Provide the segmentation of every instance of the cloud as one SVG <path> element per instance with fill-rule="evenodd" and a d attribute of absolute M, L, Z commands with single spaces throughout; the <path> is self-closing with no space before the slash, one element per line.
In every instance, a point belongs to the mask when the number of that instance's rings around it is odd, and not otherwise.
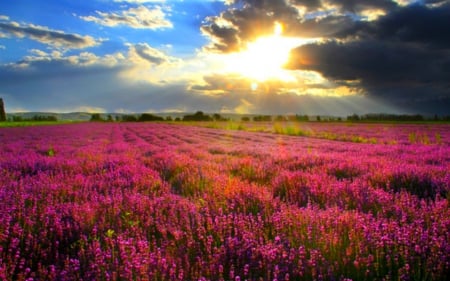
<path fill-rule="evenodd" d="M 129 56 L 133 61 L 138 62 L 143 60 L 144 61 L 151 64 L 158 65 L 165 63 L 169 63 L 175 59 L 170 57 L 161 51 L 148 45 L 147 43 L 138 43 L 136 44 L 128 44 L 129 48 Z"/>
<path fill-rule="evenodd" d="M 18 23 L 13 21 L 8 21 L 8 17 L 0 20 L 0 31 L 9 36 L 13 36 L 21 38 L 27 37 L 31 39 L 50 46 L 58 48 L 71 49 L 81 49 L 95 46 L 101 43 L 99 41 L 90 36 L 84 36 L 73 33 L 66 33 L 63 31 L 57 30 L 53 30 L 47 27 L 31 24 Z"/>
<path fill-rule="evenodd" d="M 281 0 L 266 1 L 260 0 L 236 0 L 231 2 L 229 8 L 219 15 L 206 18 L 201 28 L 202 33 L 212 41 L 205 49 L 210 51 L 221 52 L 234 52 L 245 49 L 247 43 L 261 36 L 265 36 L 273 33 L 273 24 L 277 21 L 282 23 L 284 27 L 284 34 L 288 36 L 294 36 L 308 38 L 313 38 L 333 36 L 354 27 L 358 20 L 372 21 L 394 9 L 398 6 L 395 2 L 388 0 L 363 0 L 359 1 L 349 0 L 342 1 L 332 0 L 306 0 L 293 0 L 289 1 Z"/>
<path fill-rule="evenodd" d="M 247 42 L 253 40 L 262 35 L 273 34 L 273 25 L 275 21 L 282 19 L 284 24 L 291 22 L 297 21 L 298 11 L 296 7 L 287 4 L 285 0 L 261 1 L 246 1 L 234 1 L 227 10 L 223 12 L 218 16 L 208 17 L 205 21 L 201 28 L 202 33 L 211 39 L 211 43 L 206 49 L 219 52 L 232 52 L 241 50 L 245 48 Z M 240 9 L 235 7 L 242 5 Z"/>
<path fill-rule="evenodd" d="M 340 37 L 353 38 L 345 41 L 330 40 L 319 44 L 311 44 L 298 47 L 291 52 L 290 62 L 287 67 L 293 69 L 313 70 L 321 73 L 327 78 L 338 83 L 343 82 L 353 81 L 371 97 L 391 102 L 401 107 L 418 112 L 427 112 L 448 113 L 450 102 L 450 55 L 450 39 L 441 34 L 450 34 L 450 5 L 442 5 L 432 9 L 422 5 L 412 5 L 397 9 L 373 22 L 356 25 L 344 32 Z"/>
<path fill-rule="evenodd" d="M 368 28 L 368 37 L 374 35 L 376 39 L 385 41 L 390 40 L 394 40 L 398 42 L 416 43 L 432 47 L 450 48 L 450 40 L 449 36 L 443 36 L 443 34 L 450 34 L 450 3 L 447 5 L 436 8 L 428 8 L 424 6 L 414 5 L 395 11 L 384 17 Z"/>
<path fill-rule="evenodd" d="M 200 83 L 194 83 L 188 87 L 189 89 L 204 95 L 208 95 L 212 96 L 233 94 L 238 93 L 249 92 L 251 88 L 251 81 L 247 78 L 241 76 L 237 74 L 211 74 L 203 76 L 203 81 Z"/>
<path fill-rule="evenodd" d="M 80 16 L 80 18 L 86 21 L 90 21 L 102 25 L 106 26 L 113 27 L 121 25 L 126 26 L 133 28 L 146 29 L 154 29 L 172 28 L 173 24 L 168 20 L 166 19 L 166 15 L 160 6 L 155 6 L 151 9 L 141 5 L 142 6 L 132 7 L 127 10 L 114 12 L 106 12 L 96 11 L 97 16 Z"/>
<path fill-rule="evenodd" d="M 59 51 L 46 52 L 38 49 L 29 50 L 30 55 L 25 56 L 20 60 L 16 62 L 4 65 L 5 69 L 8 66 L 10 71 L 17 71 L 21 69 L 26 73 L 33 73 L 36 71 L 37 76 L 41 70 L 45 73 L 49 73 L 53 68 L 56 72 L 65 69 L 69 69 L 78 67 L 78 71 L 82 72 L 88 66 L 95 66 L 114 67 L 121 64 L 125 61 L 125 57 L 121 53 L 111 54 L 113 55 L 107 54 L 101 57 L 89 52 L 83 52 L 73 55 L 64 55 L 64 53 Z M 70 74 L 62 72 L 61 75 Z M 69 67 L 59 67 L 64 65 Z"/>
<path fill-rule="evenodd" d="M 126 58 L 123 62 L 127 67 L 123 69 L 120 73 L 121 78 L 130 81 L 142 83 L 161 84 L 173 83 L 174 81 L 183 80 L 182 75 L 179 74 L 178 70 L 183 61 L 145 43 L 138 43 L 136 44 L 126 44 L 128 47 Z"/>
<path fill-rule="evenodd" d="M 202 110 L 206 112 L 220 112 L 224 111 L 246 113 L 276 114 L 288 112 L 310 114 L 326 114 L 331 110 L 337 114 L 363 113 L 375 103 L 357 96 L 352 96 L 345 100 L 333 97 L 323 97 L 304 95 L 288 91 L 290 85 L 277 81 L 272 81 L 260 85 L 257 92 L 250 90 L 250 81 L 238 75 L 222 74 L 205 75 L 201 83 L 185 77 L 179 77 L 166 83 L 159 83 L 150 79 L 146 80 L 141 77 L 139 82 L 123 74 L 138 68 L 148 76 L 157 77 L 170 66 L 174 72 L 181 66 L 168 63 L 157 64 L 151 63 L 144 59 L 138 62 L 131 61 L 131 50 L 135 51 L 136 45 L 129 45 L 129 52 L 125 54 L 120 53 L 100 56 L 85 52 L 71 56 L 56 52 L 45 52 L 41 50 L 30 50 L 29 55 L 17 62 L 15 67 L 9 64 L 0 66 L 0 88 L 8 108 L 21 108 L 28 111 L 92 111 L 113 112 L 120 108 L 125 112 L 145 112 L 150 108 L 155 111 L 166 111 L 174 108 L 189 111 Z M 152 50 L 150 46 L 138 44 L 144 50 Z"/>
<path fill-rule="evenodd" d="M 205 52 L 229 53 L 243 51 L 249 42 L 254 41 L 259 37 L 272 34 L 275 20 L 284 24 L 284 36 L 321 39 L 316 42 L 298 47 L 291 52 L 291 59 L 286 68 L 292 70 L 307 70 L 320 73 L 326 80 L 316 85 L 299 85 L 297 89 L 291 86 L 271 88 L 275 93 L 288 93 L 317 95 L 321 93 L 328 96 L 334 92 L 355 95 L 363 95 L 383 103 L 390 101 L 398 108 L 413 112 L 433 112 L 448 113 L 450 101 L 450 55 L 450 37 L 442 34 L 450 34 L 450 1 L 434 0 L 427 1 L 353 0 L 338 1 L 334 0 L 285 1 L 281 0 L 270 1 L 236 0 L 231 3 L 227 10 L 218 15 L 206 18 L 200 30 L 211 42 L 204 48 Z M 202 86 L 204 91 L 214 86 L 214 82 Z"/>
<path fill-rule="evenodd" d="M 389 0 L 357 0 L 359 1 L 351 0 L 324 0 L 323 2 L 325 7 L 333 9 L 338 9 L 342 13 L 348 13 L 359 14 L 363 13 L 368 10 L 377 10 L 386 11 L 391 10 L 397 7 L 397 3 L 393 1 Z"/>
<path fill-rule="evenodd" d="M 45 112 L 76 112 L 95 113 L 108 113 L 106 109 L 101 107 L 95 107 L 87 105 L 80 105 L 78 106 L 68 106 L 64 107 L 48 108 L 45 109 Z"/>
<path fill-rule="evenodd" d="M 78 55 L 64 56 L 54 53 L 46 53 L 39 50 L 34 50 L 19 62 L 0 66 L 0 86 L 2 93 L 10 108 L 19 107 L 32 111 L 53 110 L 59 108 L 59 111 L 67 111 L 71 108 L 84 106 L 103 108 L 112 100 L 109 94 L 121 90 L 121 84 L 116 77 L 125 66 L 121 63 L 110 64 L 113 56 L 116 61 L 120 61 L 120 54 L 98 57 L 93 54 L 84 52 Z"/>

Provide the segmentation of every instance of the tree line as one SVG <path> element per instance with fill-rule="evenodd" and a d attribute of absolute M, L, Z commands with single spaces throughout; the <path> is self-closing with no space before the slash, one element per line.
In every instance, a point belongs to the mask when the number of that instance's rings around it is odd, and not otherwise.
<path fill-rule="evenodd" d="M 376 121 L 380 122 L 387 121 L 412 122 L 431 121 L 450 121 L 450 115 L 446 116 L 441 116 L 435 115 L 431 118 L 427 118 L 422 115 L 418 114 L 409 115 L 407 114 L 385 114 L 381 113 L 379 114 L 369 114 L 359 115 L 355 114 L 347 116 L 347 120 L 354 122 L 363 121 L 361 122 L 368 121 Z"/>
<path fill-rule="evenodd" d="M 381 113 L 379 114 L 367 114 L 361 115 L 355 114 L 345 117 L 323 116 L 318 115 L 314 116 L 310 116 L 305 114 L 277 115 L 265 115 L 243 116 L 239 119 L 243 122 L 273 122 L 283 122 L 287 121 L 292 122 L 306 122 L 310 121 L 321 122 L 342 122 L 346 121 L 351 122 L 387 122 L 391 121 L 402 122 L 440 121 L 450 121 L 450 116 L 435 116 L 431 118 L 427 118 L 422 115 L 417 114 L 413 115 L 401 114 L 387 114 Z M 159 116 L 148 113 L 144 113 L 139 115 L 135 115 L 131 114 L 127 115 L 116 115 L 114 118 L 112 115 L 102 116 L 101 114 L 97 113 L 92 114 L 90 121 L 106 121 L 110 122 L 114 121 L 123 122 L 140 122 L 163 121 L 230 121 L 230 119 L 224 117 L 217 113 L 209 115 L 201 111 L 198 111 L 193 114 L 189 114 L 173 119 L 170 115 L 164 118 Z"/>
<path fill-rule="evenodd" d="M 125 115 L 116 115 L 113 119 L 112 115 L 107 115 L 105 119 L 101 114 L 97 113 L 92 113 L 90 121 L 105 121 L 110 122 L 114 121 L 125 122 L 140 122 L 163 121 L 227 121 L 229 120 L 216 113 L 211 116 L 203 113 L 202 111 L 197 111 L 196 113 L 183 116 L 182 118 L 178 117 L 174 119 L 170 116 L 165 118 L 148 113 L 144 113 L 139 115 L 131 115 L 133 114 Z"/>
<path fill-rule="evenodd" d="M 31 117 L 28 118 L 16 115 L 13 115 L 8 118 L 8 121 L 15 122 L 57 122 L 58 120 L 56 116 L 50 115 L 35 115 Z"/>

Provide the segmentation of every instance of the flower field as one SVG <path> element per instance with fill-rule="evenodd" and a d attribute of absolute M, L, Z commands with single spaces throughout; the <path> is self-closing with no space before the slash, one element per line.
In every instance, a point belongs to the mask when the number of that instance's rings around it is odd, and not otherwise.
<path fill-rule="evenodd" d="M 450 127 L 446 125 L 400 125 L 385 131 L 381 125 L 333 126 L 333 135 L 356 135 L 374 142 L 346 141 L 340 138 L 311 137 L 154 123 L 80 123 L 74 124 L 0 129 L 0 280 L 446 280 L 450 271 Z"/>

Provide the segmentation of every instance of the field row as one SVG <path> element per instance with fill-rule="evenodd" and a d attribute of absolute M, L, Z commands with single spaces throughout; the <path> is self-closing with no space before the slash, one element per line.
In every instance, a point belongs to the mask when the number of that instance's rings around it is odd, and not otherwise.
<path fill-rule="evenodd" d="M 443 280 L 450 269 L 450 208 L 450 147 L 444 142 L 450 138 L 449 129 L 437 128 L 443 140 L 441 144 L 376 144 L 345 142 L 285 135 L 162 124 L 124 123 L 84 123 L 69 125 L 0 129 L 1 146 L 0 155 L 0 280 L 143 280 Z M 412 127 L 410 133 L 421 129 Z"/>
<path fill-rule="evenodd" d="M 430 145 L 434 144 L 443 145 L 441 144 L 450 145 L 450 139 L 446 138 L 449 128 L 449 124 L 406 124 L 384 123 L 369 123 L 315 122 L 286 122 L 196 122 L 189 124 L 210 128 L 233 130 L 240 130 L 252 132 L 262 132 L 296 136 L 303 136 L 313 138 L 359 143 L 382 144 L 388 144 L 392 145 L 401 144 L 417 144 Z"/>

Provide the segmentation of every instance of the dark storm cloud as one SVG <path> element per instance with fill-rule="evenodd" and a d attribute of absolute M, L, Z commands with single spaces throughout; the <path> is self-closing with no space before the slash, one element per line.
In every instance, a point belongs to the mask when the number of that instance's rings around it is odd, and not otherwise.
<path fill-rule="evenodd" d="M 65 33 L 62 31 L 52 30 L 46 27 L 33 25 L 29 24 L 27 25 L 14 22 L 6 21 L 2 21 L 0 24 L 0 31 L 5 33 L 11 35 L 18 37 L 28 37 L 39 42 L 56 47 L 62 47 L 70 49 L 84 48 L 94 46 L 98 44 L 98 43 L 93 37 L 89 36 L 83 36 L 76 34 Z"/>
<path fill-rule="evenodd" d="M 316 10 L 321 7 L 322 4 L 320 0 L 292 0 L 290 1 L 289 1 L 292 5 L 305 8 L 308 10 Z"/>
<path fill-rule="evenodd" d="M 449 3 L 450 1 L 448 0 L 425 0 L 424 2 L 427 4 L 442 5 L 440 4 Z"/>
<path fill-rule="evenodd" d="M 394 12 L 382 18 L 376 23 L 374 28 L 375 38 L 382 40 L 393 40 L 401 42 L 410 42 L 437 47 L 450 48 L 450 4 L 438 8 L 430 9 L 423 6 L 416 5 L 404 8 Z"/>
<path fill-rule="evenodd" d="M 450 34 L 450 4 L 435 8 L 430 8 L 420 5 L 413 5 L 397 9 L 373 22 L 355 22 L 335 33 L 333 36 L 337 38 L 347 38 L 355 37 L 366 40 L 369 39 L 384 41 L 408 43 L 416 43 L 432 47 L 441 47 L 448 48 L 450 45 L 450 38 L 445 34 Z"/>
<path fill-rule="evenodd" d="M 296 30 L 291 30 L 286 34 L 307 38 L 318 38 L 337 37 L 335 36 L 343 37 L 345 32 L 349 30 L 354 29 L 356 24 L 354 20 L 348 15 L 331 15 L 326 17 L 320 18 L 313 18 L 304 20 L 296 24 Z"/>
<path fill-rule="evenodd" d="M 326 76 L 335 80 L 352 80 L 363 79 L 366 83 L 381 84 L 379 83 L 392 85 L 415 82 L 420 83 L 426 83 L 431 80 L 440 81 L 446 81 L 444 69 L 447 61 L 442 61 L 442 52 L 438 50 L 434 51 L 407 45 L 376 41 L 359 41 L 347 43 L 337 43 L 336 40 L 322 44 L 314 44 L 304 45 L 292 51 L 290 63 L 287 68 L 294 69 L 303 69 L 314 70 L 320 72 Z"/>
<path fill-rule="evenodd" d="M 348 12 L 357 14 L 365 10 L 374 9 L 378 9 L 386 11 L 386 10 L 390 10 L 396 7 L 397 5 L 396 3 L 390 0 L 325 0 L 321 2 L 323 2 L 338 8 L 342 12 Z"/>
<path fill-rule="evenodd" d="M 339 81 L 355 80 L 360 82 L 360 86 L 372 97 L 384 100 L 388 100 L 400 106 L 421 112 L 450 113 L 450 95 L 450 37 L 445 35 L 450 33 L 450 5 L 444 5 L 434 8 L 418 5 L 415 5 L 397 9 L 375 21 L 355 25 L 339 36 L 358 39 L 338 43 L 334 40 L 323 43 L 300 46 L 292 51 L 290 61 L 287 67 L 291 69 L 303 69 L 318 71 L 330 80 Z"/>

